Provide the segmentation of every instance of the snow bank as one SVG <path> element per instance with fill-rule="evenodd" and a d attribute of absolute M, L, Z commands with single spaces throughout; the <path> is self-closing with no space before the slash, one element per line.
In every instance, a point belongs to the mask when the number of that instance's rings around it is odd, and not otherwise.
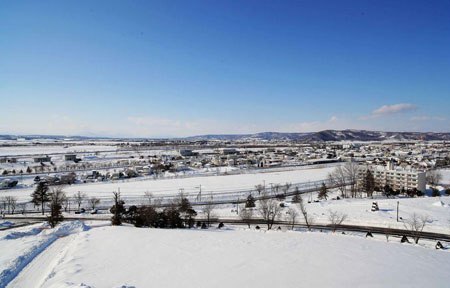
<path fill-rule="evenodd" d="M 5 228 L 10 227 L 15 225 L 15 223 L 7 221 L 3 221 L 5 222 L 0 223 L 0 228 Z"/>
<path fill-rule="evenodd" d="M 24 232 L 12 232 L 8 234 L 3 238 L 7 240 L 17 239 L 23 237 L 34 235 L 40 234 L 39 233 L 43 230 L 39 228 L 32 228 L 31 230 Z"/>
<path fill-rule="evenodd" d="M 78 221 L 72 221 L 70 222 L 64 222 L 56 227 L 54 230 L 49 232 L 50 233 L 57 236 L 61 236 L 70 234 L 89 230 L 90 228 L 89 226 L 85 225 L 85 223 Z"/>

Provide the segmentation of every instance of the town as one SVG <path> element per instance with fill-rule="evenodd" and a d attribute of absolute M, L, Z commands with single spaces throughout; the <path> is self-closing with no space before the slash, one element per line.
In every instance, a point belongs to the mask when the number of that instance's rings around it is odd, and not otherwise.
<path fill-rule="evenodd" d="M 119 288 L 172 287 L 194 288 L 265 287 L 297 288 L 302 287 L 450 287 L 450 84 L 450 1 L 285 0 L 167 1 L 156 0 L 110 1 L 4 0 L 0 2 L 0 174 L 0 288 Z"/>

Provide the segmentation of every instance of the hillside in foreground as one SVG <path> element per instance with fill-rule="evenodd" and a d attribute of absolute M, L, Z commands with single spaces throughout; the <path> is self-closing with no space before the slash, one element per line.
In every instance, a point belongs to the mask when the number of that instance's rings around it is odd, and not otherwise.
<path fill-rule="evenodd" d="M 399 239 L 391 237 L 388 244 L 383 236 L 367 239 L 360 236 L 316 232 L 245 230 L 238 228 L 199 230 L 176 230 L 137 228 L 128 226 L 114 227 L 108 225 L 94 228 L 76 229 L 73 233 L 56 240 L 31 261 L 14 279 L 7 287 L 212 287 L 446 287 L 450 279 L 450 253 L 425 246 L 399 243 Z M 26 236 L 13 240 L 0 240 L 0 245 L 4 246 L 6 241 L 17 241 L 18 245 L 30 245 L 22 239 L 28 237 L 28 241 L 40 236 Z"/>

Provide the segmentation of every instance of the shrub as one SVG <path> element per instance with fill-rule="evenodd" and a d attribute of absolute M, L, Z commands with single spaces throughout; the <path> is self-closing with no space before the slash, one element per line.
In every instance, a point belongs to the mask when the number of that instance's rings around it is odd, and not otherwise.
<path fill-rule="evenodd" d="M 440 195 L 440 191 L 438 189 L 434 188 L 430 189 L 432 190 L 432 197 L 439 197 Z"/>
<path fill-rule="evenodd" d="M 247 198 L 246 205 L 245 203 L 245 208 L 252 208 L 256 207 L 255 202 L 255 201 L 254 197 L 250 194 Z"/>

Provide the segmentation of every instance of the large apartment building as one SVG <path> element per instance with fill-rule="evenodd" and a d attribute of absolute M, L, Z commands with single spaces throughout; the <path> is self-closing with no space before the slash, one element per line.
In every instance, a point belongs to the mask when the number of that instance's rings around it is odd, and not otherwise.
<path fill-rule="evenodd" d="M 389 162 L 386 166 L 376 165 L 361 165 L 358 170 L 358 186 L 363 184 L 367 169 L 371 171 L 374 177 L 375 181 L 375 186 L 381 189 L 386 185 L 389 185 L 392 189 L 397 190 L 403 190 L 401 189 L 409 190 L 416 189 L 420 191 L 425 192 L 426 188 L 426 172 L 424 171 L 407 168 L 399 167 L 394 167 L 393 163 Z"/>

